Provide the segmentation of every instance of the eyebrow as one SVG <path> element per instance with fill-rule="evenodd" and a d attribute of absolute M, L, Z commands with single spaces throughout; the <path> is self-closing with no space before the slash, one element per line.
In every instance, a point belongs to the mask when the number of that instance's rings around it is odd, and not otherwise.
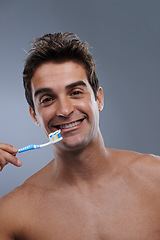
<path fill-rule="evenodd" d="M 72 83 L 66 86 L 67 91 L 68 90 L 74 88 L 78 86 L 83 86 L 87 87 L 86 83 L 83 81 L 78 81 L 73 83 Z"/>
<path fill-rule="evenodd" d="M 69 90 L 78 86 L 82 86 L 87 87 L 86 83 L 83 81 L 79 81 L 72 83 L 68 85 L 65 87 L 67 91 L 68 90 Z M 50 94 L 53 94 L 53 90 L 49 88 L 42 88 L 37 90 L 36 90 L 34 94 L 35 99 L 39 94 L 47 93 Z"/>
<path fill-rule="evenodd" d="M 43 88 L 36 90 L 34 94 L 35 99 L 39 94 L 44 93 L 48 93 L 49 94 L 50 92 L 50 95 L 53 91 L 49 88 Z"/>

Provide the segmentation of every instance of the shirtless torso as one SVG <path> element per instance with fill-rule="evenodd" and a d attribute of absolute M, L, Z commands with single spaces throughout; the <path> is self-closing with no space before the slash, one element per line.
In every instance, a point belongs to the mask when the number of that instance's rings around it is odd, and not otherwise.
<path fill-rule="evenodd" d="M 23 78 L 30 114 L 35 124 L 41 127 L 46 136 L 60 128 L 63 140 L 53 146 L 54 160 L 19 187 L 0 200 L 0 240 L 80 240 L 160 240 L 160 157 L 119 150 L 106 149 L 99 126 L 99 112 L 102 111 L 104 105 L 102 89 L 99 85 L 95 69 L 95 64 L 86 44 L 81 42 L 71 33 L 63 34 L 59 33 L 44 36 L 36 41 L 25 66 Z M 18 159 L 14 156 L 18 149 L 13 151 L 13 147 L 5 144 L 0 144 L 0 171 L 8 162 L 20 167 Z"/>
<path fill-rule="evenodd" d="M 112 163 L 109 171 L 103 177 L 98 179 L 95 183 L 90 184 L 89 181 L 80 181 L 75 184 L 66 183 L 64 184 L 57 184 L 54 180 L 52 172 L 54 161 L 50 163 L 44 168 L 30 178 L 21 186 L 17 188 L 2 199 L 0 203 L 1 207 L 0 226 L 1 226 L 0 239 L 7 240 L 16 240 L 20 239 L 31 240 L 39 239 L 40 240 L 68 240 L 73 239 L 82 240 L 86 240 L 90 239 L 95 240 L 160 240 L 160 190 L 159 186 L 160 180 L 160 158 L 152 155 L 145 155 L 127 151 L 108 149 Z"/>

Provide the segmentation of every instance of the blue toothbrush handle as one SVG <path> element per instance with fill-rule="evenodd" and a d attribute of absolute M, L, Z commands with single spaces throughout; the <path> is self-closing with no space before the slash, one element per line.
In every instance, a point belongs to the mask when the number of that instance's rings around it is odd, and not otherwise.
<path fill-rule="evenodd" d="M 18 150 L 18 153 L 25 152 L 26 151 L 35 149 L 35 145 L 34 144 L 30 144 L 32 145 L 29 145 Z"/>
<path fill-rule="evenodd" d="M 19 149 L 18 152 L 19 153 L 20 153 L 31 150 L 35 149 L 39 149 L 39 148 L 47 146 L 52 143 L 55 143 L 61 140 L 62 140 L 62 136 L 61 135 L 60 130 L 55 131 L 57 132 L 51 133 L 49 135 L 49 139 L 50 141 L 44 144 L 36 145 L 32 144 L 25 147 Z"/>

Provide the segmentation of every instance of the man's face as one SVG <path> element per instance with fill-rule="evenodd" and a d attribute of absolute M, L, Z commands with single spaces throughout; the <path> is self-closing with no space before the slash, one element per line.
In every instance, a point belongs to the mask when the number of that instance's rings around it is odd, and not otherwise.
<path fill-rule="evenodd" d="M 72 61 L 66 61 L 68 62 L 58 63 L 49 62 L 41 65 L 35 72 L 31 80 L 32 92 L 33 100 L 35 108 L 35 112 L 30 109 L 31 115 L 35 122 L 38 122 L 48 137 L 48 134 L 57 130 L 57 129 L 61 129 L 63 140 L 57 144 L 57 146 L 69 149 L 78 149 L 85 146 L 90 142 L 97 139 L 96 138 L 99 131 L 99 111 L 102 106 L 103 108 L 103 95 L 101 87 L 98 91 L 97 98 L 96 100 L 92 89 L 87 79 L 86 71 L 83 65 Z"/>

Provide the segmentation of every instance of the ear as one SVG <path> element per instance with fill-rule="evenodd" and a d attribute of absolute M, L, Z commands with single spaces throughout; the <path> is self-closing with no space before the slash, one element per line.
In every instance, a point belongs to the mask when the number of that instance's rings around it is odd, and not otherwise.
<path fill-rule="evenodd" d="M 104 102 L 103 91 L 102 87 L 99 87 L 97 93 L 97 99 L 98 107 L 99 111 L 102 111 L 104 106 Z"/>
<path fill-rule="evenodd" d="M 34 122 L 37 126 L 40 126 L 39 122 L 38 122 L 35 111 L 30 107 L 32 106 L 29 106 L 29 111 L 30 115 L 32 118 Z"/>

